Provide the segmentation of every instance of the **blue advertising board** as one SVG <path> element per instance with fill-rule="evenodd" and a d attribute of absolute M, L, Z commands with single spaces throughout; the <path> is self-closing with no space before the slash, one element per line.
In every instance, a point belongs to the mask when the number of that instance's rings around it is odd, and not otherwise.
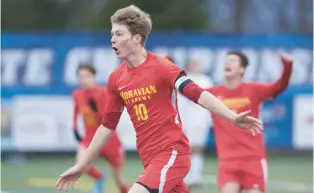
<path fill-rule="evenodd" d="M 289 88 L 284 94 L 274 101 L 266 102 L 263 107 L 262 117 L 265 125 L 265 142 L 270 147 L 291 147 L 292 129 L 292 102 L 295 95 L 300 94 L 312 94 L 313 74 L 312 37 L 286 34 L 274 35 L 215 35 L 198 32 L 171 32 L 163 33 L 151 33 L 146 45 L 147 49 L 157 54 L 170 54 L 174 59 L 177 65 L 183 67 L 188 59 L 198 60 L 202 66 L 203 71 L 211 77 L 216 84 L 224 81 L 222 64 L 228 51 L 236 49 L 244 51 L 250 59 L 250 63 L 244 78 L 247 81 L 257 81 L 270 82 L 274 81 L 280 76 L 282 68 L 279 58 L 279 52 L 286 52 L 294 56 L 295 62 Z M 77 85 L 76 69 L 80 63 L 92 63 L 97 70 L 97 81 L 101 84 L 106 84 L 109 75 L 120 63 L 112 51 L 109 33 L 48 33 L 44 34 L 34 33 L 2 33 L 1 84 L 1 98 L 9 101 L 16 95 L 69 95 Z M 208 145 L 213 146 L 213 139 L 211 134 Z M 9 110 L 6 104 L 4 112 L 2 107 L 2 113 Z"/>

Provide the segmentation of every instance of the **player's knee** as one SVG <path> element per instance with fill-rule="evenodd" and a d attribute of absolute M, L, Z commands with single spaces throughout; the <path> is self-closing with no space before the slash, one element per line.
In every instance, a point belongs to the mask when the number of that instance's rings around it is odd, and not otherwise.
<path fill-rule="evenodd" d="M 128 193 L 150 193 L 145 187 L 137 183 L 135 183 L 131 188 Z"/>
<path fill-rule="evenodd" d="M 259 189 L 250 189 L 245 192 L 247 193 L 263 193 L 263 191 Z"/>
<path fill-rule="evenodd" d="M 222 187 L 220 191 L 220 193 L 240 193 L 241 187 L 239 186 L 241 185 L 235 182 L 228 182 L 226 183 L 222 186 Z"/>
<path fill-rule="evenodd" d="M 203 147 L 199 146 L 193 146 L 191 149 L 192 153 L 195 154 L 202 154 L 204 150 Z"/>

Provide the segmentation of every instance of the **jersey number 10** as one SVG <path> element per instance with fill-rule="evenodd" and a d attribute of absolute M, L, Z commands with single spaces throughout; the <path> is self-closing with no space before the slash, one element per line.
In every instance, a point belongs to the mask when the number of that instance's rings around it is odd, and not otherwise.
<path fill-rule="evenodd" d="M 140 121 L 146 121 L 148 118 L 148 114 L 147 109 L 145 105 L 141 103 L 142 104 L 134 105 L 133 107 L 137 116 L 139 122 Z"/>

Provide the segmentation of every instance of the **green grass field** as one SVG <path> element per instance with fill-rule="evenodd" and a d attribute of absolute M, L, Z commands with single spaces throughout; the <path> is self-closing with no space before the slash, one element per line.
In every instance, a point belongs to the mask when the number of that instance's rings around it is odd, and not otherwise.
<path fill-rule="evenodd" d="M 25 163 L 19 164 L 11 164 L 4 161 L 2 165 L 1 193 L 53 193 L 58 192 L 54 186 L 59 174 L 73 164 L 73 159 L 68 157 L 61 156 L 55 157 L 50 157 L 46 158 L 30 158 Z M 268 193 L 308 193 L 312 192 L 312 185 L 313 181 L 312 174 L 313 170 L 312 157 L 301 157 L 278 157 L 269 159 L 269 182 Z M 204 184 L 196 189 L 191 190 L 191 193 L 217 193 L 218 191 L 214 182 L 216 172 L 217 162 L 214 156 L 209 156 L 206 161 L 204 180 Z M 130 183 L 134 182 L 142 171 L 141 163 L 138 157 L 132 155 L 127 157 L 125 169 L 125 173 Z M 75 192 L 82 193 L 88 193 L 92 192 L 93 181 L 88 177 L 84 175 L 77 184 Z M 107 193 L 114 193 L 118 192 L 111 178 L 108 178 L 104 192 Z M 100 168 L 109 170 L 105 162 L 101 159 L 96 161 L 96 165 Z"/>

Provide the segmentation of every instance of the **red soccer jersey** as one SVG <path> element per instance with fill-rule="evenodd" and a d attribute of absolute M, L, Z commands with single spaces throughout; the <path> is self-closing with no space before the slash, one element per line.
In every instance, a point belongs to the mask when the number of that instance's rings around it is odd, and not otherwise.
<path fill-rule="evenodd" d="M 74 117 L 74 121 L 73 125 L 74 129 L 77 129 L 77 117 L 79 113 L 81 114 L 83 118 L 85 131 L 85 135 L 83 138 L 83 140 L 91 141 L 97 129 L 101 123 L 101 120 L 104 113 L 104 108 L 107 96 L 107 88 L 103 86 L 96 86 L 90 89 L 81 89 L 81 88 L 74 91 L 72 95 L 74 100 L 75 106 Z M 89 104 L 90 100 L 94 100 L 96 102 L 97 108 L 97 113 L 91 108 Z"/>
<path fill-rule="evenodd" d="M 251 110 L 250 116 L 259 118 L 260 107 L 262 102 L 268 99 L 272 99 L 285 90 L 288 84 L 292 69 L 291 64 L 284 64 L 284 71 L 281 78 L 273 84 L 257 83 L 254 82 L 250 83 L 242 83 L 232 90 L 228 89 L 223 85 L 216 86 L 207 90 L 210 92 L 222 101 L 227 106 L 232 110 L 238 113 Z M 250 157 L 257 158 L 266 158 L 266 151 L 262 134 L 254 136 L 248 131 L 240 129 L 217 115 L 212 114 L 214 126 L 214 131 L 217 151 L 219 160 L 228 160 L 238 158 Z"/>
<path fill-rule="evenodd" d="M 161 151 L 175 149 L 182 154 L 189 153 L 190 149 L 188 140 L 182 129 L 182 126 L 177 107 L 177 92 L 175 89 L 175 82 L 178 76 L 183 70 L 178 67 L 168 60 L 148 52 L 146 61 L 137 67 L 130 69 L 125 61 L 110 75 L 108 82 L 108 91 L 110 100 L 107 104 L 105 110 L 106 114 L 122 112 L 124 105 L 126 107 L 134 126 L 136 133 L 137 149 L 145 167 L 149 164 L 150 160 Z M 103 123 L 103 125 L 111 130 L 116 128 L 110 128 L 109 124 Z"/>

